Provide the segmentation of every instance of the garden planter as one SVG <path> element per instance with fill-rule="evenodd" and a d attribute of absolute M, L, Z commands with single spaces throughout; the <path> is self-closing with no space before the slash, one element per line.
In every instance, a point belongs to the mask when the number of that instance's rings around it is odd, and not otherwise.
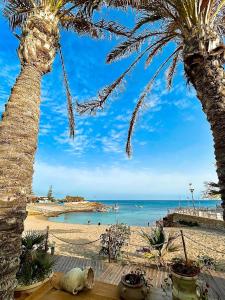
<path fill-rule="evenodd" d="M 64 290 L 74 295 L 81 291 L 85 288 L 92 289 L 94 285 L 94 273 L 92 268 L 90 267 L 85 268 L 87 269 L 82 270 L 79 268 L 74 268 L 72 269 L 63 276 L 60 280 L 60 287 Z"/>
<path fill-rule="evenodd" d="M 196 272 L 193 272 L 193 274 L 181 274 L 177 272 L 175 272 L 172 267 L 171 277 L 173 286 L 172 292 L 173 298 L 173 300 L 198 300 L 199 298 L 197 295 L 196 291 L 197 287 L 197 281 L 199 273 L 199 269 L 196 268 Z"/>
<path fill-rule="evenodd" d="M 132 274 L 128 274 L 124 276 L 122 276 L 122 277 L 118 287 L 119 291 L 120 299 L 125 300 L 146 300 L 149 293 L 149 289 L 146 285 L 145 281 L 143 280 L 141 280 L 139 284 L 133 285 L 129 284 L 126 279 L 127 277 L 131 275 Z"/>
<path fill-rule="evenodd" d="M 41 281 L 34 283 L 30 285 L 19 285 L 17 286 L 15 291 L 18 292 L 22 293 L 25 292 L 29 294 L 32 293 L 45 283 L 49 281 L 49 279 L 54 275 L 51 275 L 51 276 Z"/>

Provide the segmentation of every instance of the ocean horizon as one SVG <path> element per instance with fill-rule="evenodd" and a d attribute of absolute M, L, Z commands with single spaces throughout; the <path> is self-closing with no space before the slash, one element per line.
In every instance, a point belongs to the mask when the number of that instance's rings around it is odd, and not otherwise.
<path fill-rule="evenodd" d="M 115 210 L 107 212 L 86 212 L 70 213 L 62 214 L 56 217 L 50 217 L 49 220 L 56 222 L 78 224 L 88 224 L 88 222 L 95 225 L 99 223 L 103 224 L 108 225 L 119 223 L 124 223 L 131 226 L 144 226 L 153 225 L 157 220 L 161 219 L 167 215 L 169 209 L 173 209 L 179 207 L 193 207 L 192 200 L 100 200 L 96 202 L 99 202 L 109 206 L 117 206 L 119 210 Z M 214 208 L 221 203 L 220 201 L 212 200 L 194 200 L 195 207 L 205 207 Z M 95 200 L 89 200 L 92 201 L 97 201 Z"/>

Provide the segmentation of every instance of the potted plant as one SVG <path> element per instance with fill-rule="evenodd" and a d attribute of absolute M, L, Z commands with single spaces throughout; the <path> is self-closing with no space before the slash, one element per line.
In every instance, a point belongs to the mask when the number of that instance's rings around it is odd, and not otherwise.
<path fill-rule="evenodd" d="M 122 277 L 118 287 L 119 291 L 120 298 L 124 300 L 143 300 L 147 299 L 147 297 L 150 291 L 150 285 L 148 281 L 145 276 L 146 275 L 144 271 L 142 269 L 138 268 L 133 272 L 131 272 L 123 276 Z"/>
<path fill-rule="evenodd" d="M 172 291 L 173 297 L 174 300 L 196 300 L 200 298 L 197 294 L 197 280 L 199 276 L 200 270 L 200 268 L 197 263 L 188 259 L 186 249 L 184 238 L 182 230 L 181 229 L 181 234 L 183 247 L 185 256 L 185 260 L 181 259 L 174 259 L 171 268 Z"/>
<path fill-rule="evenodd" d="M 51 276 L 53 271 L 54 260 L 53 256 L 48 253 L 48 246 L 47 235 L 34 231 L 28 231 L 22 239 L 22 252 L 20 258 L 20 265 L 19 270 L 17 274 L 18 285 L 16 289 L 17 292 L 21 292 L 25 291 L 29 293 L 33 291 L 48 280 Z"/>

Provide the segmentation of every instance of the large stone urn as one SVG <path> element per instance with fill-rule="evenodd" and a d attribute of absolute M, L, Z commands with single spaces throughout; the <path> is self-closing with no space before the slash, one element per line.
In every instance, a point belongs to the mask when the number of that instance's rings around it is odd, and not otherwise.
<path fill-rule="evenodd" d="M 173 286 L 172 290 L 173 300 L 197 300 L 201 299 L 197 296 L 197 281 L 199 273 L 199 269 L 197 267 L 194 273 L 192 274 L 185 274 L 179 273 L 174 270 L 172 267 L 171 274 L 172 284 Z"/>
<path fill-rule="evenodd" d="M 75 295 L 76 294 L 81 291 L 85 288 L 92 289 L 94 285 L 94 273 L 92 268 L 89 267 L 83 270 L 79 268 L 74 268 L 72 269 L 64 275 L 63 276 L 60 280 L 59 284 L 62 289 Z"/>
<path fill-rule="evenodd" d="M 143 278 L 142 280 L 141 278 L 140 283 L 133 285 L 129 283 L 128 282 L 127 278 L 132 275 L 133 276 L 135 276 L 135 274 L 128 274 L 124 276 L 123 275 L 120 282 L 118 286 L 119 291 L 120 299 L 125 300 L 146 300 L 150 290 L 149 287 L 147 287 L 146 283 Z"/>

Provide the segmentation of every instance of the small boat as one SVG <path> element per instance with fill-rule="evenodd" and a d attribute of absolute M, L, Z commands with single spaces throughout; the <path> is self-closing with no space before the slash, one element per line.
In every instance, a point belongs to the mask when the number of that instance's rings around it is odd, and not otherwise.
<path fill-rule="evenodd" d="M 115 204 L 112 208 L 113 210 L 118 211 L 119 209 L 119 208 L 118 204 Z"/>

